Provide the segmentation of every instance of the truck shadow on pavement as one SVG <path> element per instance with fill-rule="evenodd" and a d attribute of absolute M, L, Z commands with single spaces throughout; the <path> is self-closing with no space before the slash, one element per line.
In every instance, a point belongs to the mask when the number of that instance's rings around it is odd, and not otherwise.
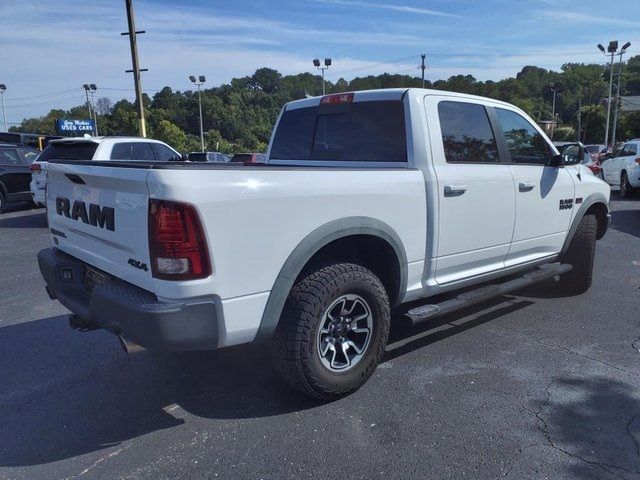
<path fill-rule="evenodd" d="M 67 328 L 66 316 L 58 316 L 0 328 L 0 373 L 3 387 L 0 393 L 0 466 L 9 467 L 45 464 L 117 446 L 146 434 L 165 429 L 177 428 L 194 421 L 190 416 L 208 419 L 250 419 L 303 411 L 319 407 L 320 403 L 307 398 L 283 385 L 272 370 L 268 350 L 265 346 L 255 345 L 228 348 L 213 352 L 162 354 L 143 352 L 130 356 L 121 351 L 114 336 L 101 331 L 80 334 Z M 640 416 L 639 402 L 622 385 L 607 379 L 555 380 L 554 385 L 580 389 L 583 393 L 579 399 L 573 396 L 568 400 L 551 395 L 540 409 L 547 431 L 568 450 L 589 458 L 595 457 L 617 462 L 621 444 L 633 440 L 640 443 Z M 392 331 L 388 350 L 383 358 L 384 362 L 496 319 L 527 306 L 533 302 L 504 298 L 435 320 L 423 326 L 410 328 L 397 322 Z M 607 422 L 629 421 L 631 434 L 608 426 Z M 626 451 L 633 447 L 625 444 Z"/>
<path fill-rule="evenodd" d="M 34 210 L 32 214 L 28 215 L 17 216 L 6 218 L 0 216 L 0 229 L 7 228 L 18 228 L 22 229 L 27 228 L 42 228 L 46 229 L 48 226 L 45 210 L 41 211 Z"/>

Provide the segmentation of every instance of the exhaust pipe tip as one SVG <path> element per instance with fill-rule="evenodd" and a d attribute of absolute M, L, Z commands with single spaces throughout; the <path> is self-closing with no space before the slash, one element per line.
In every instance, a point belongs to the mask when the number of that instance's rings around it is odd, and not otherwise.
<path fill-rule="evenodd" d="M 143 347 L 133 342 L 122 335 L 118 335 L 119 342 L 125 353 L 130 354 L 134 354 L 145 350 Z"/>

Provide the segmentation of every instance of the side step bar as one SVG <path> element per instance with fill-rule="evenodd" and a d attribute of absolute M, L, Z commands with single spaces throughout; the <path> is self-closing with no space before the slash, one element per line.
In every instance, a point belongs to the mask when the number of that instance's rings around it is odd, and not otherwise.
<path fill-rule="evenodd" d="M 414 326 L 416 325 L 439 316 L 494 298 L 568 272 L 573 269 L 572 265 L 557 263 L 549 263 L 541 266 L 536 270 L 525 274 L 521 277 L 499 284 L 489 285 L 463 293 L 452 299 L 436 304 L 427 304 L 416 307 L 408 311 L 406 314 L 411 320 Z"/>

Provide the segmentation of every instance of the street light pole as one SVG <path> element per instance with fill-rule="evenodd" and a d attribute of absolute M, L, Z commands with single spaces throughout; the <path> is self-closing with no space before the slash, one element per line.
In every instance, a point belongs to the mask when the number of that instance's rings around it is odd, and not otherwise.
<path fill-rule="evenodd" d="M 553 81 L 549 85 L 553 93 L 552 109 L 552 113 L 551 134 L 551 140 L 553 139 L 555 127 L 555 117 L 556 97 L 557 87 Z"/>
<path fill-rule="evenodd" d="M 612 136 L 612 143 L 615 147 L 616 140 L 616 136 L 618 117 L 620 94 L 622 86 L 621 84 L 622 66 L 622 57 L 631 44 L 629 41 L 622 46 L 622 48 L 619 53 L 619 61 L 618 76 L 616 94 L 614 105 L 614 114 Z"/>
<path fill-rule="evenodd" d="M 421 68 L 422 88 L 424 89 L 426 85 L 425 82 L 425 71 L 426 67 L 425 62 L 426 56 L 425 54 L 421 54 L 421 61 L 422 59 L 421 65 L 417 68 Z"/>
<path fill-rule="evenodd" d="M 604 138 L 605 147 L 608 148 L 609 144 L 609 126 L 610 122 L 611 102 L 612 91 L 613 77 L 613 72 L 614 56 L 618 48 L 618 41 L 610 41 L 606 54 L 604 47 L 600 44 L 598 44 L 598 47 L 602 53 L 609 57 L 610 54 L 610 75 L 609 88 L 607 110 L 606 122 L 605 131 L 605 140 Z"/>
<path fill-rule="evenodd" d="M 95 136 L 98 136 L 98 127 L 97 112 L 95 107 L 94 98 L 94 93 L 96 92 L 97 88 L 96 84 L 92 83 L 88 86 L 90 86 L 91 100 L 91 106 L 93 111 L 93 115 L 95 130 Z"/>
<path fill-rule="evenodd" d="M 332 63 L 332 59 L 330 58 L 325 58 L 324 61 L 324 66 L 321 66 L 320 60 L 318 59 L 314 59 L 313 62 L 314 66 L 322 72 L 322 95 L 325 95 L 325 70 L 329 68 L 330 67 Z"/>
<path fill-rule="evenodd" d="M 205 153 L 203 130 L 203 118 L 202 113 L 201 90 L 201 86 L 205 83 L 206 79 L 205 76 L 201 75 L 197 78 L 192 74 L 189 78 L 193 83 L 197 85 L 198 91 L 199 113 L 200 138 L 201 140 L 201 151 Z"/>
<path fill-rule="evenodd" d="M 89 94 L 90 88 L 89 84 L 83 84 L 83 87 L 85 91 L 86 99 L 86 104 L 89 114 L 89 118 L 93 118 L 92 110 L 91 105 L 89 101 Z"/>
<path fill-rule="evenodd" d="M 6 85 L 4 84 L 0 84 L 0 100 L 1 98 L 3 116 L 4 130 L 6 132 L 8 132 L 7 124 L 5 107 L 4 100 L 4 93 L 6 90 Z"/>

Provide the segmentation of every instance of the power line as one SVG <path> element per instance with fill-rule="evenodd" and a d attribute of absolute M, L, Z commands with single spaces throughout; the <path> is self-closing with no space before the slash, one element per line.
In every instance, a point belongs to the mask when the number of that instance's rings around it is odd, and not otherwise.
<path fill-rule="evenodd" d="M 42 98 L 47 97 L 54 96 L 75 91 L 77 90 L 79 91 L 81 87 L 76 87 L 78 88 L 75 88 L 54 92 L 38 95 L 34 95 L 26 97 L 14 97 L 5 99 L 5 101 L 28 100 L 30 100 L 36 98 Z"/>

